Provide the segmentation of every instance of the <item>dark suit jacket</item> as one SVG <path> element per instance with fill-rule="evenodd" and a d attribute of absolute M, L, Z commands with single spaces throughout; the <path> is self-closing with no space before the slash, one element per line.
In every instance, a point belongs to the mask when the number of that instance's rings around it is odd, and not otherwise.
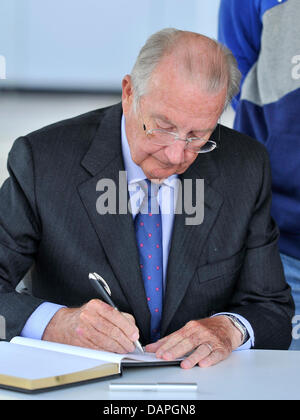
<path fill-rule="evenodd" d="M 119 171 L 124 169 L 121 148 L 121 104 L 98 110 L 49 126 L 16 140 L 9 154 L 8 163 L 10 178 L 3 184 L 0 194 L 0 312 L 7 320 L 7 340 L 19 334 L 31 313 L 45 300 L 73 307 L 80 306 L 96 296 L 88 280 L 88 272 L 96 272 L 102 275 L 110 285 L 114 301 L 120 310 L 133 314 L 141 333 L 142 344 L 149 343 L 150 317 L 141 275 L 132 216 L 113 214 L 99 215 L 96 210 L 96 201 L 100 194 L 96 190 L 97 182 L 103 178 L 113 179 L 118 186 Z M 255 348 L 288 348 L 291 338 L 291 319 L 293 307 L 289 288 L 285 281 L 277 248 L 278 230 L 270 216 L 271 180 L 267 153 L 263 146 L 246 136 L 221 125 L 221 139 L 218 149 L 209 154 L 200 154 L 181 179 L 205 179 L 205 205 L 204 222 L 197 226 L 185 226 L 185 213 L 176 215 L 169 258 L 162 324 L 162 336 L 177 330 L 190 320 L 204 318 L 221 311 L 235 312 L 247 318 L 255 332 Z M 32 265 L 32 295 L 17 294 L 15 287 Z"/>

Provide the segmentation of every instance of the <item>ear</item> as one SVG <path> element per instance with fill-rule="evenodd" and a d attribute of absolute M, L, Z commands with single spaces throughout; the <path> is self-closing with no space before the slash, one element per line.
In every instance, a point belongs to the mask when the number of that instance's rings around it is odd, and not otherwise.
<path fill-rule="evenodd" d="M 122 83 L 122 101 L 123 111 L 125 115 L 129 112 L 132 106 L 134 96 L 132 84 L 132 80 L 130 75 L 127 75 L 123 78 Z"/>

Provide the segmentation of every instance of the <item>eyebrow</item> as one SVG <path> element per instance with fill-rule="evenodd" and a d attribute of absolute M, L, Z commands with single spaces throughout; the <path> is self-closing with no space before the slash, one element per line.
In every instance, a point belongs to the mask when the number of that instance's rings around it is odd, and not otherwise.
<path fill-rule="evenodd" d="M 160 114 L 153 114 L 152 117 L 155 118 L 160 119 L 164 121 L 173 125 L 174 126 L 176 126 L 173 122 L 166 117 Z"/>
<path fill-rule="evenodd" d="M 172 126 L 177 127 L 173 122 L 166 117 L 160 114 L 153 114 L 152 117 L 155 118 L 162 120 L 167 123 L 171 124 Z M 201 129 L 191 130 L 191 132 L 197 132 L 204 133 L 208 132 L 213 131 L 215 130 L 216 126 L 214 127 L 205 129 Z"/>

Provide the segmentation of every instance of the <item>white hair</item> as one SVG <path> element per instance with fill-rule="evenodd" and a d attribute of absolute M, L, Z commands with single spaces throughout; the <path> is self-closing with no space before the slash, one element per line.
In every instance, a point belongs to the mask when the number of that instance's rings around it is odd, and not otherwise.
<path fill-rule="evenodd" d="M 145 95 L 148 91 L 149 82 L 154 70 L 164 56 L 174 51 L 179 40 L 187 32 L 172 28 L 166 28 L 152 35 L 141 49 L 135 64 L 131 72 L 131 76 L 134 94 L 134 105 L 136 110 L 139 103 L 140 98 Z M 205 83 L 205 87 L 208 92 L 219 92 L 227 83 L 227 94 L 225 103 L 225 107 L 229 104 L 234 96 L 239 92 L 240 86 L 241 73 L 238 69 L 236 60 L 231 52 L 227 47 L 215 40 L 210 38 L 204 37 L 211 42 L 211 47 L 212 53 L 205 57 L 206 62 L 203 62 L 207 69 L 207 77 L 201 83 Z M 186 66 L 189 67 L 188 62 Z"/>

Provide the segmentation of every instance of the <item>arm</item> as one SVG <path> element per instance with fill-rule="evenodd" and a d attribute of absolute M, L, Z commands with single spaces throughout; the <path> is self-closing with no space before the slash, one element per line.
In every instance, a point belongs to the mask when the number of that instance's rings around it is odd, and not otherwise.
<path fill-rule="evenodd" d="M 254 208 L 248 230 L 248 234 L 246 242 L 246 253 L 239 280 L 230 304 L 225 310 L 245 317 L 253 328 L 255 339 L 255 349 L 287 349 L 291 341 L 291 331 L 292 327 L 291 320 L 294 310 L 294 306 L 290 289 L 285 280 L 277 243 L 278 243 L 279 233 L 278 229 L 270 215 L 272 197 L 271 192 L 271 173 L 268 155 L 265 151 L 261 189 Z"/>
<path fill-rule="evenodd" d="M 8 161 L 8 169 L 10 176 L 3 184 L 0 191 L 0 314 L 6 319 L 6 339 L 10 340 L 14 335 L 19 335 L 26 321 L 31 314 L 44 300 L 31 296 L 19 294 L 14 290 L 34 262 L 41 235 L 41 226 L 36 205 L 34 181 L 34 170 L 30 145 L 26 138 L 19 138 L 15 142 L 9 154 Z"/>
<path fill-rule="evenodd" d="M 51 320 L 59 309 L 63 308 L 63 306 L 55 304 L 48 302 L 44 302 L 33 312 L 27 321 L 21 332 L 20 336 L 39 340 L 43 337 L 45 329 Z"/>
<path fill-rule="evenodd" d="M 231 50 L 237 61 L 239 69 L 242 75 L 241 87 L 247 74 L 253 65 L 257 60 L 260 49 L 260 43 L 262 28 L 262 24 L 260 16 L 260 1 L 256 0 L 250 1 L 246 0 L 221 0 L 219 12 L 219 22 L 218 35 L 219 41 L 225 45 Z M 235 97 L 232 103 L 235 110 L 240 97 L 240 94 Z"/>
<path fill-rule="evenodd" d="M 5 318 L 6 330 L 6 340 L 10 340 L 15 336 L 21 335 L 53 341 L 124 353 L 134 350 L 133 342 L 139 338 L 139 332 L 131 315 L 127 314 L 121 314 L 103 302 L 96 299 L 91 301 L 79 308 L 67 308 L 51 304 L 42 299 L 30 295 L 17 293 L 15 288 L 34 263 L 42 235 L 42 222 L 39 217 L 38 204 L 35 194 L 35 184 L 34 161 L 30 143 L 27 138 L 19 138 L 15 142 L 9 154 L 8 161 L 8 170 L 11 177 L 5 181 L 0 191 L 0 315 Z"/>

